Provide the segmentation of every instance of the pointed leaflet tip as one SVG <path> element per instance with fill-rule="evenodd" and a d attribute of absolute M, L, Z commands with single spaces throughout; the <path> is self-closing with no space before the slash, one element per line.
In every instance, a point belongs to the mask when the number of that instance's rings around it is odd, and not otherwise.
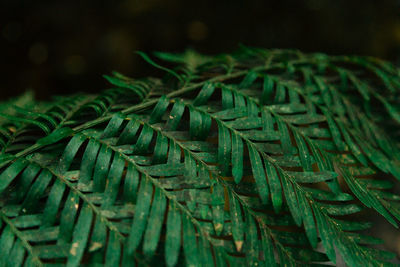
<path fill-rule="evenodd" d="M 243 245 L 243 241 L 235 241 L 235 245 L 238 252 L 240 252 Z"/>
<path fill-rule="evenodd" d="M 147 62 L 153 66 L 157 68 L 167 72 L 176 77 L 180 82 L 184 82 L 181 76 L 174 71 L 160 65 L 155 62 L 151 59 L 150 58 L 146 53 L 139 51 L 134 52 L 139 55 Z"/>

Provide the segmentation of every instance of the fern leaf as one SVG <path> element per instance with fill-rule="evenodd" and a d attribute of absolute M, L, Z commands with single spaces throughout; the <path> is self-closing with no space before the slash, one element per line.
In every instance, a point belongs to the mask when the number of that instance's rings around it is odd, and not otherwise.
<path fill-rule="evenodd" d="M 267 50 L 242 46 L 236 53 L 229 55 L 206 56 L 190 51 L 180 55 L 157 53 L 158 58 L 178 65 L 172 69 L 162 67 L 142 53 L 142 57 L 152 65 L 167 72 L 166 79 L 131 79 L 119 73 L 104 77 L 115 87 L 94 95 L 81 95 L 55 99 L 55 104 L 43 103 L 35 108 L 30 97 L 1 104 L 0 141 L 0 266 L 44 266 L 49 264 L 72 266 L 126 266 L 137 265 L 238 266 L 326 266 L 344 263 L 349 266 L 389 266 L 396 261 L 394 253 L 375 247 L 383 242 L 367 232 L 374 225 L 362 216 L 366 212 L 375 212 L 396 227 L 400 218 L 400 197 L 393 190 L 397 184 L 400 173 L 397 134 L 387 130 L 398 126 L 398 105 L 399 71 L 392 65 L 374 58 L 329 56 L 322 54 L 304 54 L 296 50 Z"/>

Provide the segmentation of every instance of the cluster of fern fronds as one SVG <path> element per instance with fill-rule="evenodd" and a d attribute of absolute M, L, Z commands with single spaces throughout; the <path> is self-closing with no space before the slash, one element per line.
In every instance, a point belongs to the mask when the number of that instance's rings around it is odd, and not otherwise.
<path fill-rule="evenodd" d="M 379 216 L 397 228 L 400 220 L 400 197 L 393 189 L 400 180 L 400 71 L 393 65 L 375 58 L 350 56 L 329 56 L 322 54 L 306 54 L 291 50 L 269 50 L 243 47 L 235 53 L 209 57 L 191 51 L 181 54 L 155 53 L 157 61 L 142 53 L 138 53 L 151 64 L 167 73 L 163 78 L 130 79 L 118 73 L 104 77 L 114 86 L 96 95 L 80 94 L 55 98 L 52 102 L 35 102 L 30 93 L 0 105 L 0 266 L 314 266 L 325 266 L 343 262 L 350 266 L 379 266 L 396 264 L 396 255 L 377 246 L 383 241 L 368 234 L 372 225 L 364 214 Z"/>

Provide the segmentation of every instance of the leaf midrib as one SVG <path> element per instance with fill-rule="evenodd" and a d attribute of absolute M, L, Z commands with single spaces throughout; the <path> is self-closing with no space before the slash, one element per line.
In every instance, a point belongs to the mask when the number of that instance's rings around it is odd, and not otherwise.
<path fill-rule="evenodd" d="M 268 232 L 267 232 L 277 245 L 281 247 L 284 251 L 289 259 L 295 262 L 297 261 L 291 256 L 290 252 L 283 248 L 286 247 L 279 242 L 279 241 L 272 232 L 268 225 L 264 223 L 261 217 L 259 217 L 235 191 L 232 186 L 224 180 L 218 172 L 214 170 L 205 162 L 192 151 L 185 146 L 184 142 L 179 141 L 167 132 L 158 127 L 155 127 L 147 122 L 138 118 L 137 118 L 141 123 L 145 124 L 156 132 L 161 134 L 178 145 L 182 150 L 187 152 L 193 158 L 198 162 L 202 164 L 210 173 L 213 173 L 218 182 L 226 188 L 229 188 L 233 196 L 240 202 L 242 206 L 246 208 L 247 212 L 255 218 L 257 222 L 261 223 Z"/>
<path fill-rule="evenodd" d="M 333 220 L 327 215 L 325 210 L 308 194 L 304 191 L 298 183 L 292 179 L 290 175 L 286 173 L 286 171 L 278 165 L 276 163 L 270 156 L 266 154 L 261 150 L 251 141 L 241 133 L 228 125 L 222 120 L 213 115 L 208 113 L 202 109 L 200 109 L 192 105 L 189 105 L 194 109 L 210 117 L 216 121 L 220 122 L 227 130 L 233 132 L 249 145 L 256 149 L 258 153 L 262 155 L 264 159 L 267 159 L 269 163 L 273 165 L 277 168 L 281 170 L 285 177 L 294 185 L 296 185 L 297 190 L 301 192 L 308 200 L 308 203 L 317 207 L 320 211 L 320 212 L 324 214 L 324 217 L 329 219 L 329 223 L 340 233 L 343 232 Z M 367 259 L 371 257 L 364 252 L 359 245 L 345 235 L 342 235 L 347 239 L 355 245 L 355 246 L 360 248 L 359 250 L 366 256 Z"/>

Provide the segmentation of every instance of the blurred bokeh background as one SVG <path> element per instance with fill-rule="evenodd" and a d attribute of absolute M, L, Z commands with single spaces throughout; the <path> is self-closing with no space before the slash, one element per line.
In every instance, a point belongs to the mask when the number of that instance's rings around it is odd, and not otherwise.
<path fill-rule="evenodd" d="M 297 48 L 307 52 L 324 52 L 332 54 L 342 54 L 346 53 L 378 56 L 396 62 L 400 61 L 400 0 L 370 0 L 366 1 L 330 0 L 281 1 L 251 0 L 189 1 L 181 0 L 145 0 L 103 1 L 99 0 L 71 1 L 42 1 L 0 0 L 0 100 L 20 94 L 28 89 L 33 89 L 39 99 L 46 99 L 55 94 L 68 94 L 78 91 L 95 92 L 108 87 L 101 75 L 116 70 L 129 76 L 140 77 L 153 74 L 153 69 L 134 53 L 135 50 L 181 52 L 188 48 L 193 48 L 201 52 L 212 54 L 236 50 L 239 43 L 270 48 Z"/>
<path fill-rule="evenodd" d="M 204 0 L 196 1 L 174 0 L 132 0 L 112 1 L 96 0 L 74 1 L 46 1 L 0 0 L 0 101 L 20 94 L 29 89 L 34 91 L 37 99 L 48 100 L 53 95 L 69 94 L 80 91 L 96 93 L 109 85 L 101 76 L 115 70 L 129 76 L 140 77 L 160 74 L 133 52 L 137 50 L 148 52 L 157 51 L 182 52 L 187 48 L 192 48 L 200 52 L 212 54 L 234 51 L 241 44 L 270 48 L 296 48 L 308 52 L 323 52 L 331 54 L 347 54 L 370 55 L 381 57 L 400 65 L 400 0 L 298 0 L 288 1 L 274 0 Z M 383 224 L 375 234 L 385 239 L 390 249 L 400 254 L 400 237 L 389 224 Z"/>

